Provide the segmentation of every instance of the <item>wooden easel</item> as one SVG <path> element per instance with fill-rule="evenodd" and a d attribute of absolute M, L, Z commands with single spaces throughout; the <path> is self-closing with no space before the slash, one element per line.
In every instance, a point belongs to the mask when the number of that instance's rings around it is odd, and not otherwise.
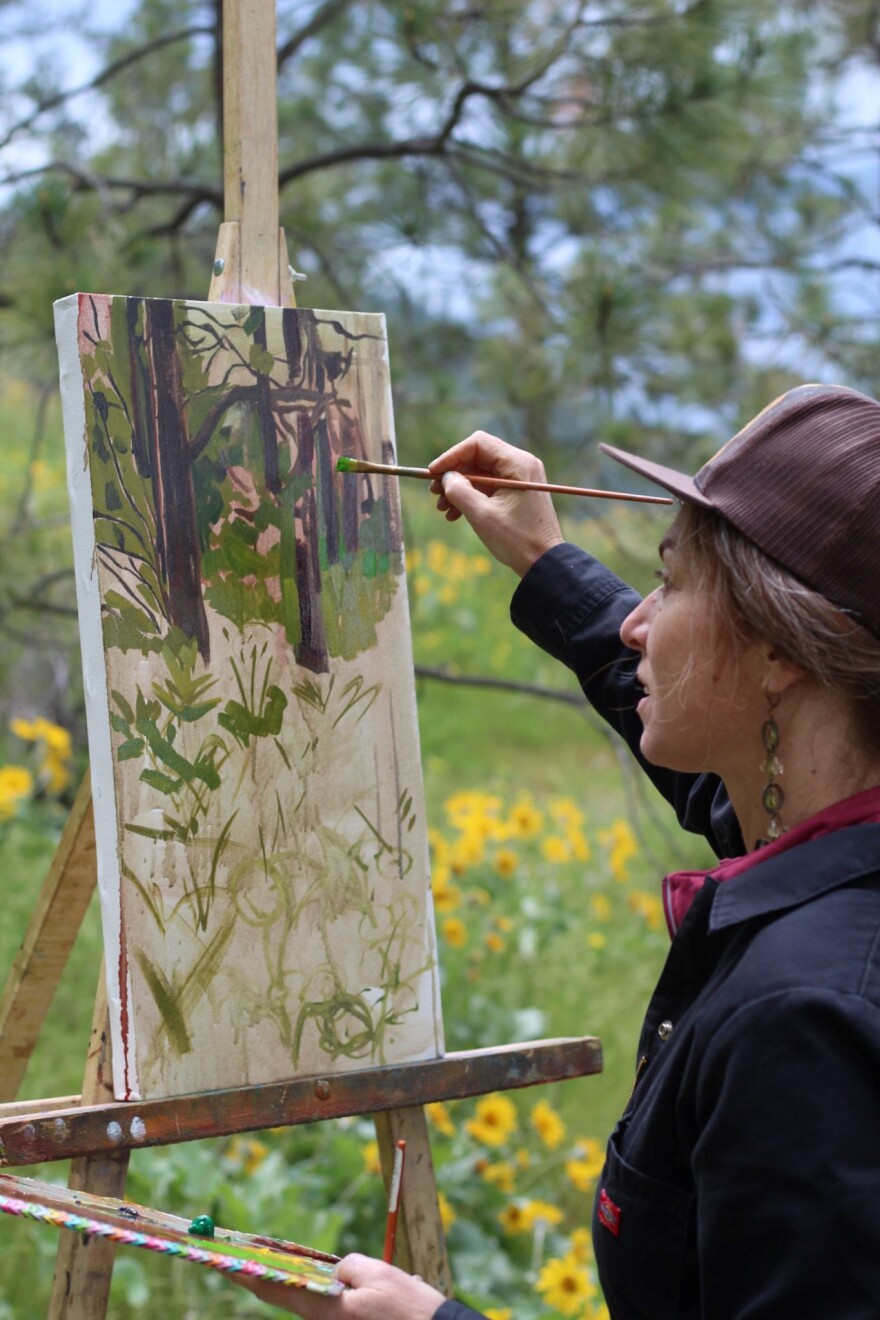
<path fill-rule="evenodd" d="M 602 1071 L 601 1047 L 594 1037 L 538 1042 L 449 1055 L 437 1060 L 142 1103 L 114 1101 L 111 1076 L 109 1019 L 102 966 L 81 1095 L 16 1103 L 15 1098 L 96 883 L 96 844 L 88 774 L 81 785 L 29 926 L 0 998 L 0 1102 L 0 1165 L 21 1166 L 56 1159 L 72 1159 L 70 1187 L 110 1196 L 123 1197 L 130 1149 L 350 1115 L 373 1113 L 385 1181 L 389 1180 L 395 1142 L 404 1137 L 407 1153 L 396 1261 L 451 1295 L 451 1281 L 423 1104 L 567 1079 Z M 286 242 L 278 223 L 275 0 L 234 0 L 224 6 L 224 171 L 225 219 L 220 228 L 209 299 L 295 306 Z M 59 1250 L 49 1314 L 51 1320 L 97 1320 L 106 1313 L 113 1262 L 114 1244 L 64 1232 Z"/>

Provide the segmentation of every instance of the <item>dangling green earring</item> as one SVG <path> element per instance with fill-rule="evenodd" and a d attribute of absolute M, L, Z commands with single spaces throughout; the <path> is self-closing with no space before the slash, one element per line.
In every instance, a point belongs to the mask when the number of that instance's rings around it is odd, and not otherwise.
<path fill-rule="evenodd" d="M 765 838 L 758 842 L 765 844 L 779 838 L 787 828 L 782 822 L 780 814 L 784 801 L 784 791 L 776 779 L 783 774 L 783 767 L 777 755 L 780 738 L 779 728 L 772 713 L 781 701 L 781 694 L 768 692 L 767 697 L 770 713 L 761 728 L 761 735 L 766 757 L 760 768 L 768 780 L 762 795 L 762 805 L 770 817 Z"/>

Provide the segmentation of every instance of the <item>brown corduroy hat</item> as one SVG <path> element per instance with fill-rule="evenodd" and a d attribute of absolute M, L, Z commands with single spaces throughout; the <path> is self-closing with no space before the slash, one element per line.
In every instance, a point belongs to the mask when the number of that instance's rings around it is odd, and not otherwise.
<path fill-rule="evenodd" d="M 876 636 L 880 636 L 880 402 L 846 387 L 811 384 L 797 387 L 775 400 L 719 450 L 693 477 L 601 443 L 600 450 L 684 500 L 716 510 L 763 551 L 808 586 L 853 615 Z"/>

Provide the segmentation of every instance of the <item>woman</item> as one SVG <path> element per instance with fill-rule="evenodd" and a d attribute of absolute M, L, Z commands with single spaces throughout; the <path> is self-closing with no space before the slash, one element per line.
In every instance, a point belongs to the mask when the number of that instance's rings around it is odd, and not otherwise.
<path fill-rule="evenodd" d="M 644 601 L 586 553 L 564 542 L 549 498 L 504 491 L 489 497 L 466 481 L 467 472 L 543 479 L 538 460 L 480 432 L 434 460 L 440 509 L 452 520 L 464 515 L 496 557 L 521 575 L 511 616 L 534 640 L 574 670 L 591 702 L 618 729 L 687 829 L 704 833 L 722 860 L 709 873 L 667 876 L 663 896 L 673 943 L 641 1032 L 634 1092 L 611 1139 L 596 1198 L 593 1232 L 596 1261 L 612 1320 L 804 1320 L 813 1317 L 853 1320 L 880 1315 L 880 403 L 842 387 L 803 386 L 781 397 L 732 440 L 692 478 L 616 450 L 605 451 L 676 495 L 683 504 L 661 544 L 660 584 Z M 337 1300 L 289 1296 L 283 1303 L 316 1320 L 462 1320 L 475 1314 L 389 1266 L 353 1255 L 338 1270 L 352 1289 Z"/>

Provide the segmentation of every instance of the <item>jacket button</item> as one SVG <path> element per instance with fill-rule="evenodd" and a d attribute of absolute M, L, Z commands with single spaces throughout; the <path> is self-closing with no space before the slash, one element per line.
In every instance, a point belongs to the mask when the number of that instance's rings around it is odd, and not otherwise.
<path fill-rule="evenodd" d="M 673 1031 L 673 1023 L 669 1020 L 664 1020 L 658 1027 L 658 1035 L 662 1041 L 668 1040 Z"/>

